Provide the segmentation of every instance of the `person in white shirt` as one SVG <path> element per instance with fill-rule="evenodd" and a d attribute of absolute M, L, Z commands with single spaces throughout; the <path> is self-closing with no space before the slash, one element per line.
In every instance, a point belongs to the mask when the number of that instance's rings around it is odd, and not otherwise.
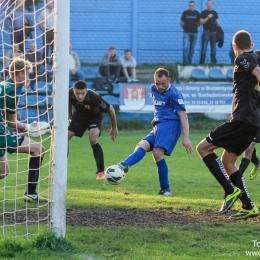
<path fill-rule="evenodd" d="M 70 42 L 69 49 L 69 64 L 70 76 L 70 80 L 83 80 L 84 82 L 84 74 L 81 70 L 80 72 L 81 63 L 79 59 L 77 54 L 74 52 L 72 52 L 72 45 Z"/>
<path fill-rule="evenodd" d="M 130 49 L 126 49 L 124 52 L 124 56 L 123 54 L 119 59 L 120 60 L 122 69 L 121 70 L 122 74 L 127 78 L 127 82 L 130 83 L 130 82 L 137 83 L 139 82 L 137 78 L 136 77 L 136 61 L 134 57 L 133 57 Z"/>
<path fill-rule="evenodd" d="M 39 16 L 38 19 L 39 26 L 43 33 L 43 60 L 45 64 L 48 63 L 48 58 L 51 57 L 51 61 L 49 62 L 52 62 L 52 57 L 54 42 L 54 15 L 53 4 L 53 0 L 47 0 L 46 2 L 46 6 L 47 8 L 42 11 Z M 49 56 L 48 57 L 49 49 L 51 49 L 51 55 Z"/>

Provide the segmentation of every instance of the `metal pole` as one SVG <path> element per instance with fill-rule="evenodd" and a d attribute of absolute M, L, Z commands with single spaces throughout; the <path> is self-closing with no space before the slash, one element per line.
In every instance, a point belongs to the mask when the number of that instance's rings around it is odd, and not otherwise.
<path fill-rule="evenodd" d="M 70 0 L 54 0 L 54 47 L 53 67 L 54 73 L 54 121 L 53 125 L 54 133 L 54 149 L 53 154 L 54 158 L 53 169 L 53 194 L 52 217 L 52 228 L 55 233 L 56 237 L 65 237 L 66 233 L 66 204 L 67 182 L 67 163 L 68 131 L 68 97 L 69 75 L 69 40 L 70 36 L 69 32 L 70 24 Z"/>

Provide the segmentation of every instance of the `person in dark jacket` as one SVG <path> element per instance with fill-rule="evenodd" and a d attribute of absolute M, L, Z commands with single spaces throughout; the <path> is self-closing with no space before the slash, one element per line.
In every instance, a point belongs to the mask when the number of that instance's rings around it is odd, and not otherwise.
<path fill-rule="evenodd" d="M 99 69 L 99 73 L 103 76 L 107 78 L 105 79 L 110 83 L 112 83 L 111 76 L 114 75 L 114 82 L 116 82 L 116 84 L 119 80 L 119 76 L 121 67 L 121 63 L 119 59 L 117 58 L 116 53 L 116 48 L 113 46 L 111 46 L 108 51 L 106 55 L 102 58 L 101 65 Z"/>

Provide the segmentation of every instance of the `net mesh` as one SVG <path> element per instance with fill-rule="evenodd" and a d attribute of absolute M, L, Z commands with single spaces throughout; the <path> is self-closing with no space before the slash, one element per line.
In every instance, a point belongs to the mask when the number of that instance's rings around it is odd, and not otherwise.
<path fill-rule="evenodd" d="M 0 0 L 1 12 L 1 25 L 0 48 L 2 59 L 1 81 L 6 81 L 9 77 L 8 71 L 10 64 L 15 57 L 20 57 L 27 60 L 30 60 L 33 66 L 33 71 L 29 75 L 29 83 L 16 89 L 16 94 L 21 96 L 17 106 L 17 115 L 19 120 L 23 123 L 29 124 L 34 121 L 41 121 L 52 122 L 53 118 L 52 106 L 53 80 L 52 62 L 53 30 L 53 10 L 48 6 L 55 4 L 51 1 L 42 0 L 38 5 L 35 0 L 30 7 L 25 6 L 25 1 L 21 0 Z M 6 157 L 10 168 L 9 174 L 4 178 L 0 180 L 0 236 L 27 237 L 39 234 L 40 227 L 45 226 L 50 227 L 50 214 L 52 194 L 52 149 L 53 145 L 51 134 L 47 134 L 37 138 L 31 138 L 35 141 L 41 144 L 45 149 L 43 156 L 44 156 L 40 170 L 39 178 L 36 190 L 39 196 L 49 199 L 49 202 L 38 202 L 32 203 L 24 202 L 24 195 L 27 183 L 30 155 L 22 153 L 6 153 Z M 6 165 L 0 161 L 0 168 Z"/>

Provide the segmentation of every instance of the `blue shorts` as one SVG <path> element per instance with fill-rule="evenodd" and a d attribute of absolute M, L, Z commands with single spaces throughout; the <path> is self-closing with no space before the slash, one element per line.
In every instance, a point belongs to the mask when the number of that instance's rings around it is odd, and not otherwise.
<path fill-rule="evenodd" d="M 149 142 L 153 145 L 153 148 L 160 147 L 165 149 L 165 155 L 166 155 L 170 156 L 181 134 L 181 124 L 179 120 L 170 120 L 172 121 L 168 121 L 156 124 L 153 129 L 143 140 L 147 140 Z"/>

